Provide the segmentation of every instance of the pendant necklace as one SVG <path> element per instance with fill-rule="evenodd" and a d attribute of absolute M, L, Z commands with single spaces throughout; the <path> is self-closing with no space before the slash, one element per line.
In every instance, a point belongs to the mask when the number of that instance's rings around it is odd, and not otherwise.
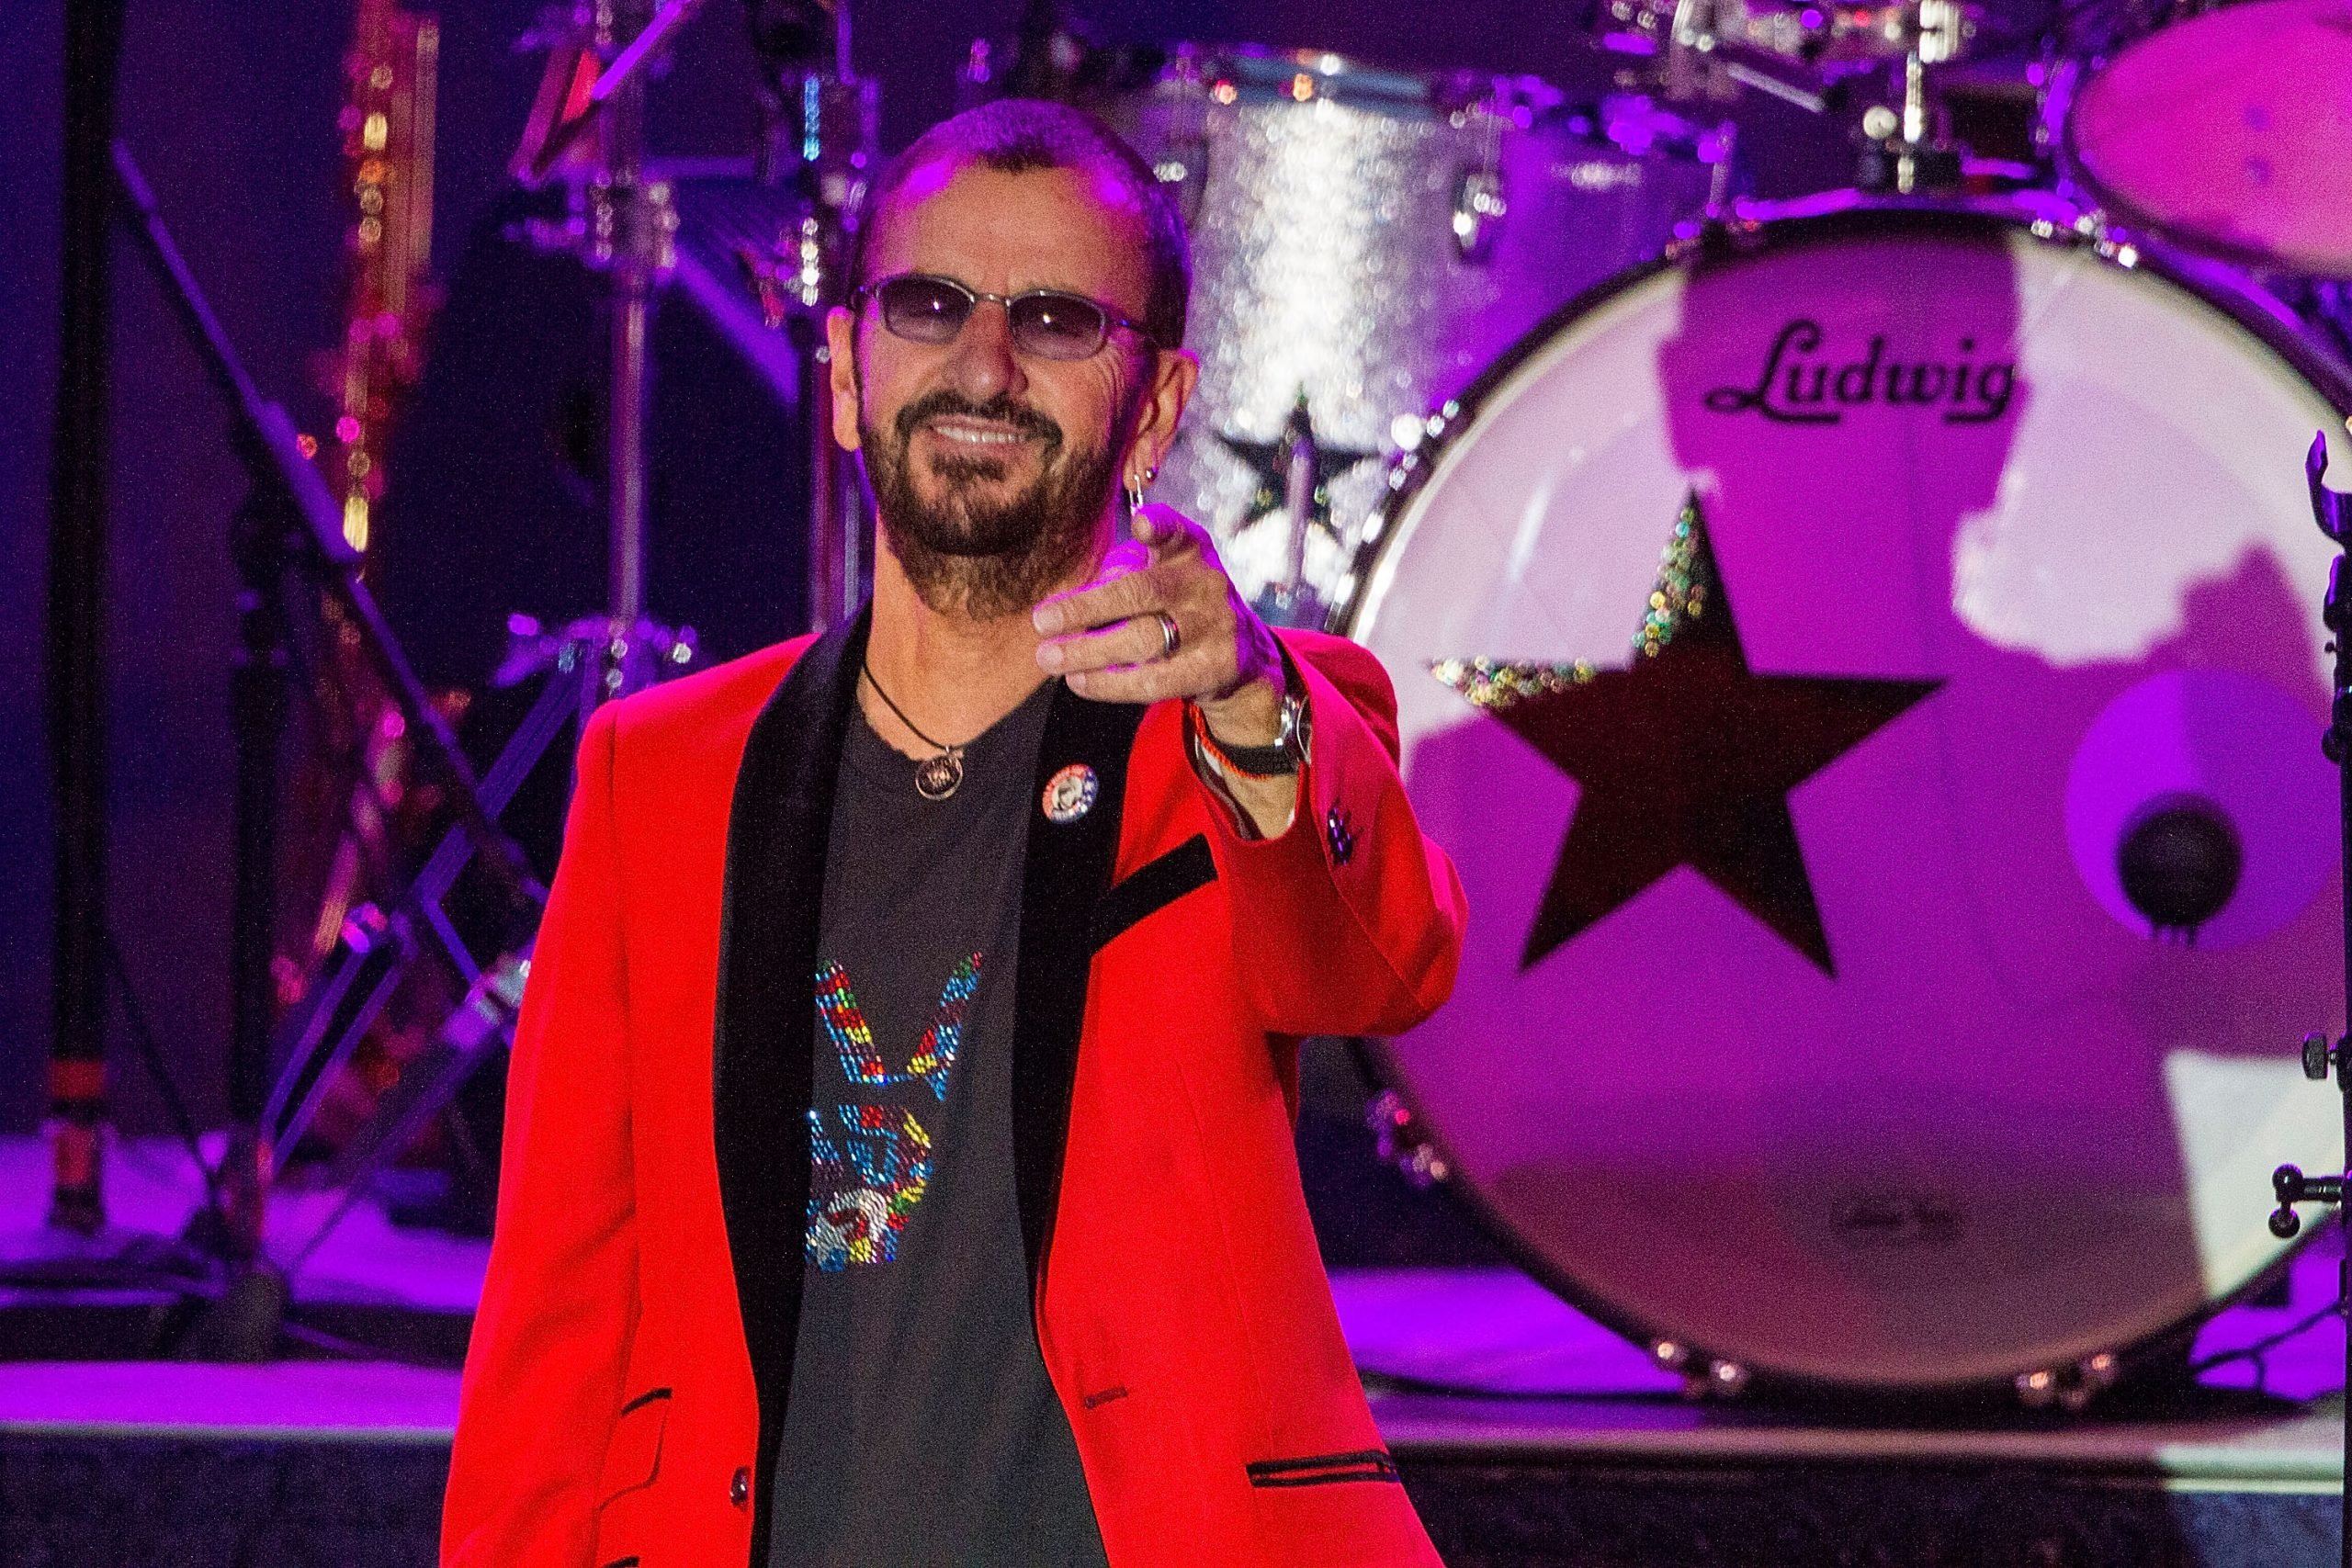
<path fill-rule="evenodd" d="M 939 801 L 951 796 L 963 782 L 962 745 L 950 745 L 933 739 L 917 728 L 880 684 L 868 665 L 862 661 L 861 673 L 899 723 L 921 742 L 938 749 L 938 754 L 919 762 L 914 780 L 918 794 L 927 800 Z"/>

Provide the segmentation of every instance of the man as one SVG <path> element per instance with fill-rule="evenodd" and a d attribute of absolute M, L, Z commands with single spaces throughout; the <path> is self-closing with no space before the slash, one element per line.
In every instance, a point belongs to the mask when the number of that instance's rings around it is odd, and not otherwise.
<path fill-rule="evenodd" d="M 1423 1564 L 1436 1562 L 1362 1399 L 1320 1268 L 1291 1147 L 1298 1035 L 1408 1028 L 1451 988 L 1464 917 L 1453 868 L 1417 829 L 1394 768 L 1393 694 L 1372 659 L 1336 637 L 1269 632 L 1239 601 L 1196 525 L 1129 500 L 1170 446 L 1198 366 L 1181 347 L 1189 266 L 1180 220 L 1136 155 L 1075 111 L 1014 100 L 949 120 L 910 148 L 879 182 L 849 309 L 829 321 L 838 439 L 862 453 L 882 521 L 873 602 L 858 621 L 604 708 L 583 738 L 573 810 L 514 1049 L 498 1233 L 469 1359 L 444 1529 L 451 1564 Z"/>

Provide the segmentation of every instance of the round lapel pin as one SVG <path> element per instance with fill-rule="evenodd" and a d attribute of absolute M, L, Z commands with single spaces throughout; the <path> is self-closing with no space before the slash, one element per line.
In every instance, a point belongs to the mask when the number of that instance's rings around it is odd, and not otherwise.
<path fill-rule="evenodd" d="M 1095 802 L 1099 786 L 1096 773 L 1085 763 L 1071 763 L 1060 769 L 1050 777 L 1043 791 L 1042 808 L 1048 820 L 1057 824 L 1068 824 L 1084 816 Z"/>

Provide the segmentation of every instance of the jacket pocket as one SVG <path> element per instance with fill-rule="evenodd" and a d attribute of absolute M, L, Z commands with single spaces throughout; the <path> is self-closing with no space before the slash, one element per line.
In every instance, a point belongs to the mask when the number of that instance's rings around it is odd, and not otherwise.
<path fill-rule="evenodd" d="M 1396 1466 L 1385 1450 L 1370 1450 L 1254 1461 L 1246 1466 L 1250 1485 L 1259 1488 L 1287 1488 L 1364 1483 L 1401 1483 Z"/>
<path fill-rule="evenodd" d="M 642 1393 L 625 1404 L 616 1419 L 600 1473 L 597 1490 L 600 1509 L 618 1497 L 650 1485 L 656 1478 L 673 1391 L 665 1386 Z"/>

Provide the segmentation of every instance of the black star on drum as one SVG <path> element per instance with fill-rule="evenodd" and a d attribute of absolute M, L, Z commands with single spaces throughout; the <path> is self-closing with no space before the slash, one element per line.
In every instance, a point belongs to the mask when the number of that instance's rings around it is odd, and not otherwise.
<path fill-rule="evenodd" d="M 1686 499 L 1634 642 L 1635 659 L 1627 670 L 1477 660 L 1439 660 L 1431 672 L 1521 736 L 1581 786 L 1579 799 L 1521 957 L 1523 971 L 1683 864 L 1709 879 L 1828 975 L 1836 968 L 1787 803 L 1788 793 L 1937 689 L 1941 682 L 1755 674 L 1741 645 L 1695 494 Z"/>

